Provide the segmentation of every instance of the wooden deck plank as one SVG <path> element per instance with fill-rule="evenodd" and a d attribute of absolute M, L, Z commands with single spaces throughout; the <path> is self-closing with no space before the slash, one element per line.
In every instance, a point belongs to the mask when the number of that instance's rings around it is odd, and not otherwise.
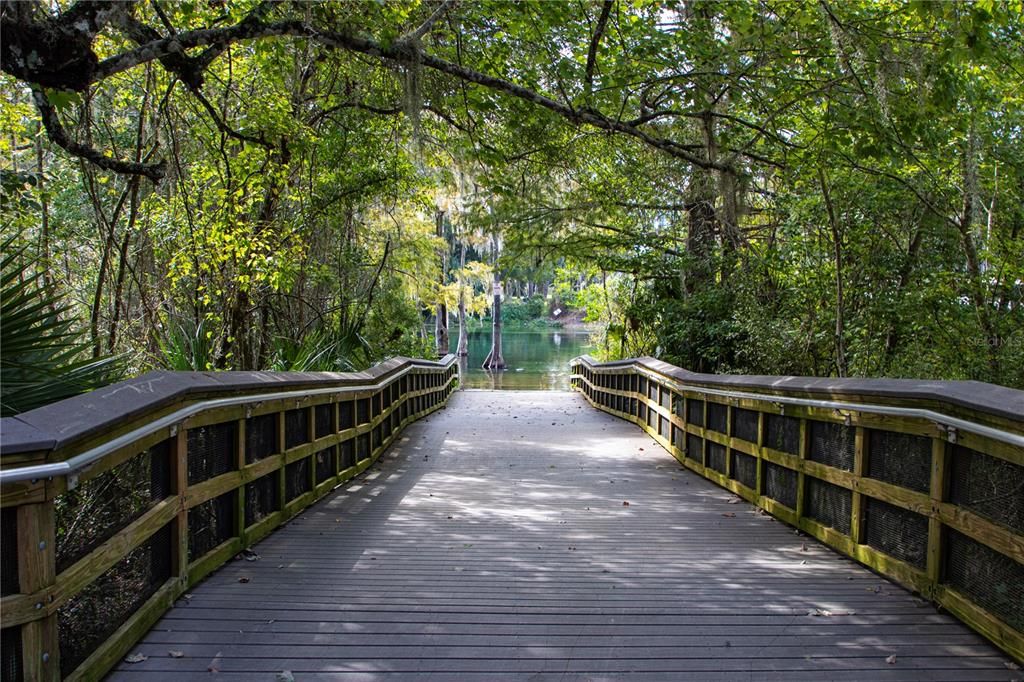
<path fill-rule="evenodd" d="M 454 395 L 448 408 L 411 427 L 369 474 L 336 491 L 255 547 L 260 561 L 233 561 L 180 601 L 134 650 L 150 657 L 139 664 L 122 663 L 108 678 L 116 682 L 157 682 L 170 679 L 271 680 L 286 669 L 298 680 L 735 680 L 993 680 L 1015 679 L 1007 658 L 961 624 L 904 591 L 685 470 L 636 427 L 594 410 L 573 393 L 464 391 Z"/>

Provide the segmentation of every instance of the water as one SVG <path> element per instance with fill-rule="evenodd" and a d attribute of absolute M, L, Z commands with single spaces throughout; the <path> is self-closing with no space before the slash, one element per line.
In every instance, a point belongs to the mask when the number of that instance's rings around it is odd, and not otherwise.
<path fill-rule="evenodd" d="M 591 333 L 586 331 L 552 329 L 537 331 L 512 331 L 504 330 L 502 336 L 503 354 L 508 369 L 500 372 L 485 372 L 481 366 L 491 347 L 491 327 L 470 330 L 468 336 L 469 357 L 460 359 L 461 385 L 466 388 L 491 389 L 512 389 L 569 390 L 569 361 L 574 357 L 592 352 Z M 452 327 L 450 331 L 450 346 L 453 351 L 457 348 L 458 328 Z"/>

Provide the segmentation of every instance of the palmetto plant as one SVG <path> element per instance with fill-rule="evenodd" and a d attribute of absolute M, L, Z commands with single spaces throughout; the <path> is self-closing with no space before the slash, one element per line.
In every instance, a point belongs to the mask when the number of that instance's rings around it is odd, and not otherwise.
<path fill-rule="evenodd" d="M 11 237 L 0 244 L 0 392 L 2 416 L 10 416 L 100 387 L 117 380 L 123 374 L 123 364 L 120 356 L 110 356 L 97 359 L 90 356 L 90 345 L 83 331 L 76 328 L 78 320 L 69 313 L 71 306 L 54 286 L 43 281 L 38 262 L 26 258 L 24 248 L 15 248 Z"/>

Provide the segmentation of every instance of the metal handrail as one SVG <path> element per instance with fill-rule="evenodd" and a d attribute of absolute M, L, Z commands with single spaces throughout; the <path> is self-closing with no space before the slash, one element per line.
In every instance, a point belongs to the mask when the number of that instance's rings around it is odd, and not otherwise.
<path fill-rule="evenodd" d="M 379 389 L 413 370 L 415 366 L 409 366 L 373 384 L 301 390 L 202 400 L 189 405 L 61 462 L 27 466 L 0 470 L 0 485 L 20 481 L 34 481 L 64 476 L 69 477 L 69 488 L 74 488 L 77 483 L 77 474 L 112 452 L 165 428 L 172 427 L 186 419 L 205 410 L 276 400 L 306 397 L 318 395 L 359 392 Z"/>
<path fill-rule="evenodd" d="M 678 389 L 695 391 L 720 397 L 739 399 L 749 399 L 770 402 L 780 405 L 794 405 L 823 408 L 839 411 L 861 412 L 897 416 L 915 417 L 932 421 L 946 429 L 950 442 L 955 442 L 957 430 L 967 431 L 1014 446 L 1024 448 L 1024 435 L 1018 434 L 926 409 L 880 405 L 868 403 L 851 403 L 847 402 L 795 397 L 688 386 L 676 379 L 668 377 L 635 362 L 625 365 L 618 367 L 629 367 L 648 377 L 668 382 Z M 586 364 L 593 368 L 601 366 L 578 356 L 570 364 Z"/>

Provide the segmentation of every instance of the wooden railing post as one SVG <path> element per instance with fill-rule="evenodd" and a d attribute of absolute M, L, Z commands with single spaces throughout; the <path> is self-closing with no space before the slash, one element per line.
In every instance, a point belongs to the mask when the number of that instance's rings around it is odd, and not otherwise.
<path fill-rule="evenodd" d="M 55 586 L 56 567 L 54 508 L 52 499 L 42 503 L 27 504 L 17 508 L 18 542 L 18 571 L 21 593 L 26 594 L 38 593 L 43 595 L 35 605 L 36 611 L 45 611 L 53 597 L 52 591 Z M 26 680 L 38 680 L 42 681 L 61 680 L 58 632 L 58 617 L 56 612 L 38 619 L 27 622 L 22 627 L 22 662 Z"/>
<path fill-rule="evenodd" d="M 174 428 L 170 450 L 171 456 L 171 491 L 178 501 L 178 510 L 172 526 L 171 570 L 173 576 L 178 577 L 183 586 L 188 582 L 188 515 L 186 503 L 186 497 L 188 486 L 187 459 L 187 431 L 181 424 Z"/>
<path fill-rule="evenodd" d="M 244 416 L 236 420 L 235 437 L 235 471 L 243 471 L 246 463 L 246 424 L 247 420 Z M 245 504 L 247 483 L 239 486 L 235 492 L 235 517 L 234 536 L 245 539 Z"/>
<path fill-rule="evenodd" d="M 931 471 L 929 487 L 929 494 L 934 511 L 937 512 L 941 503 L 945 500 L 947 488 L 947 477 L 950 449 L 944 436 L 932 438 Z M 926 561 L 926 573 L 928 581 L 932 590 L 936 590 L 940 584 L 941 578 L 943 551 L 943 525 L 937 515 L 933 513 L 929 518 L 927 554 Z"/>
<path fill-rule="evenodd" d="M 864 519 L 863 507 L 864 503 L 862 494 L 855 488 L 851 493 L 851 527 L 850 538 L 854 544 L 860 544 L 862 535 Z M 856 427 L 855 434 L 855 442 L 853 472 L 856 481 L 860 480 L 864 475 L 866 463 L 865 450 L 866 433 L 864 427 Z"/>

